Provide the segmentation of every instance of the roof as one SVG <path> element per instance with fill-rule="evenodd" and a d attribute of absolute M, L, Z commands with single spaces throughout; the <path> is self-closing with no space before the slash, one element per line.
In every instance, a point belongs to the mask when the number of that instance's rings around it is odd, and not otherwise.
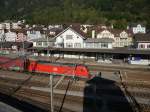
<path fill-rule="evenodd" d="M 84 39 L 87 37 L 85 33 L 80 30 L 80 28 L 74 27 L 69 27 L 67 28 L 61 32 L 57 35 L 56 34 L 55 38 L 59 36 L 69 29 L 76 33 L 82 37 Z"/>
<path fill-rule="evenodd" d="M 46 32 L 49 37 L 53 37 L 57 35 L 63 31 L 63 29 L 57 28 L 50 28 L 52 29 L 48 29 Z M 51 32 L 55 32 L 55 34 L 50 34 Z"/>
<path fill-rule="evenodd" d="M 46 41 L 51 42 L 55 42 L 55 38 L 39 38 L 37 39 L 33 39 L 30 41 L 37 42 L 48 42 Z"/>
<path fill-rule="evenodd" d="M 134 37 L 134 41 L 139 42 L 150 42 L 150 33 L 146 33 L 148 34 L 136 34 Z"/>
<path fill-rule="evenodd" d="M 21 33 L 26 34 L 26 30 L 24 29 L 10 29 L 11 32 Z"/>
<path fill-rule="evenodd" d="M 136 49 L 124 48 L 120 48 L 106 49 L 91 49 L 81 48 L 83 49 L 79 48 L 81 49 L 77 48 L 78 49 L 72 48 L 49 48 L 49 50 L 59 52 L 70 52 L 85 53 L 101 53 L 116 54 L 130 54 L 128 55 L 132 54 L 136 54 L 149 55 L 150 54 L 150 50 L 140 50 Z M 39 48 L 28 48 L 31 49 L 39 50 Z M 44 50 L 47 48 L 40 48 L 40 50 Z"/>
<path fill-rule="evenodd" d="M 87 38 L 85 41 L 85 42 L 90 43 L 102 43 L 100 42 L 105 43 L 111 43 L 115 41 L 111 38 Z"/>
<path fill-rule="evenodd" d="M 98 34 L 104 31 L 108 31 L 114 35 L 114 37 L 120 37 L 120 33 L 125 32 L 130 36 L 133 36 L 133 34 L 132 30 L 128 29 L 130 30 L 122 30 L 109 28 L 95 28 L 97 29 L 93 29 L 91 30 L 95 30 L 97 34 Z"/>
<path fill-rule="evenodd" d="M 80 30 L 80 27 L 79 27 L 71 26 L 73 27 L 69 27 L 72 29 L 83 37 L 86 38 L 87 36 L 84 32 Z"/>
<path fill-rule="evenodd" d="M 137 27 L 137 25 L 142 25 L 140 26 L 144 27 L 146 26 L 142 23 L 132 23 L 128 26 L 133 27 Z"/>
<path fill-rule="evenodd" d="M 26 49 L 32 47 L 34 45 L 30 42 L 0 42 L 0 46 L 4 48 L 12 48 L 12 46 L 17 46 L 21 48 L 25 47 L 24 48 Z"/>

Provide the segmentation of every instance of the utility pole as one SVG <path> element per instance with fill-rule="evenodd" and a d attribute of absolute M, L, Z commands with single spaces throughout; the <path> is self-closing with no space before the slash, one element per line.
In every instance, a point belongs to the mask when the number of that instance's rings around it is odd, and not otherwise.
<path fill-rule="evenodd" d="M 48 50 L 49 43 L 48 36 L 46 32 L 47 45 L 47 55 L 49 58 L 49 48 Z"/>
<path fill-rule="evenodd" d="M 50 74 L 50 101 L 51 109 L 50 107 L 51 111 L 49 112 L 54 112 L 53 99 L 53 76 L 54 75 Z"/>
<path fill-rule="evenodd" d="M 24 40 L 23 41 L 22 45 L 23 43 L 23 57 L 25 55 L 25 51 Z"/>

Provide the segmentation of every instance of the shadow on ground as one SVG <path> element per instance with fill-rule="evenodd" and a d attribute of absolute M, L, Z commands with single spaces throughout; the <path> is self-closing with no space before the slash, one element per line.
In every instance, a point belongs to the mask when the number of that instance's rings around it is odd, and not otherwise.
<path fill-rule="evenodd" d="M 47 112 L 49 111 L 45 110 L 33 105 L 23 101 L 21 101 L 17 99 L 7 95 L 5 95 L 1 93 L 0 94 L 0 101 L 17 109 L 21 111 L 22 112 Z"/>
<path fill-rule="evenodd" d="M 84 97 L 83 112 L 133 112 L 132 108 L 130 104 L 122 91 L 119 86 L 116 85 L 114 81 L 113 81 L 98 77 L 94 77 L 94 78 L 88 81 L 87 80 L 88 85 L 84 90 Z"/>

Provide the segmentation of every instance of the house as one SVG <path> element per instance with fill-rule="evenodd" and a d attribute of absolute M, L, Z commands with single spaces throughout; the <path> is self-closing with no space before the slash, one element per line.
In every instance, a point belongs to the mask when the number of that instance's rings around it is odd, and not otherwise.
<path fill-rule="evenodd" d="M 33 47 L 54 47 L 55 39 L 56 38 L 38 38 L 40 39 L 35 39 L 31 40 L 33 44 Z"/>
<path fill-rule="evenodd" d="M 132 39 L 133 35 L 131 31 L 130 33 L 130 30 L 114 30 L 114 32 L 113 32 L 115 36 L 114 40 L 114 42 L 115 40 L 114 47 L 127 47 L 132 45 L 133 44 Z"/>
<path fill-rule="evenodd" d="M 46 36 L 50 37 L 54 37 L 59 34 L 59 33 L 63 31 L 63 29 L 59 28 L 53 28 L 45 30 L 46 32 Z"/>
<path fill-rule="evenodd" d="M 131 24 L 133 25 L 129 25 L 131 26 L 126 29 L 130 29 L 129 28 L 132 30 L 133 34 L 141 33 L 145 34 L 146 32 L 146 27 L 144 25 L 140 24 Z"/>
<path fill-rule="evenodd" d="M 3 42 L 1 41 L 6 41 L 5 38 L 6 40 L 5 30 L 4 29 L 0 29 L 0 41 Z"/>
<path fill-rule="evenodd" d="M 9 30 L 10 28 L 11 30 L 11 23 L 9 22 L 4 22 L 3 24 L 5 25 L 5 29 Z"/>
<path fill-rule="evenodd" d="M 85 41 L 85 46 L 83 47 L 87 48 L 92 49 L 90 48 L 99 49 L 112 49 L 113 48 L 112 43 L 115 41 L 111 38 L 87 38 Z"/>
<path fill-rule="evenodd" d="M 16 32 L 9 30 L 7 30 L 7 32 L 5 34 L 6 37 L 5 40 L 11 42 L 15 42 L 17 37 L 17 36 Z"/>
<path fill-rule="evenodd" d="M 102 29 L 101 27 L 95 30 L 92 30 L 92 38 L 95 38 L 100 39 L 98 38 L 104 39 L 104 38 L 110 42 L 110 40 L 115 40 L 113 41 L 112 42 L 112 48 L 115 47 L 126 47 L 132 45 L 132 36 L 133 36 L 131 32 L 129 31 L 131 30 L 126 30 L 122 31 L 124 30 L 120 30 L 109 28 L 103 27 Z"/>
<path fill-rule="evenodd" d="M 16 42 L 20 42 L 27 41 L 26 30 L 24 29 L 12 29 L 9 31 L 16 33 L 15 43 Z"/>
<path fill-rule="evenodd" d="M 6 51 L 11 52 L 18 52 L 24 50 L 25 50 L 32 47 L 32 43 L 30 42 L 0 42 L 1 48 Z"/>
<path fill-rule="evenodd" d="M 56 36 L 54 37 L 56 38 L 55 47 L 64 48 L 83 48 L 84 46 L 84 41 L 86 38 L 85 32 L 84 34 L 80 29 L 80 28 L 73 27 L 69 27 L 67 28 Z"/>
<path fill-rule="evenodd" d="M 27 41 L 33 40 L 34 39 L 38 39 L 44 37 L 45 37 L 43 28 L 39 27 L 32 27 L 34 28 L 29 28 L 25 29 L 27 30 Z"/>
<path fill-rule="evenodd" d="M 97 38 L 87 38 L 87 35 L 83 32 L 77 27 L 72 27 L 74 26 L 70 27 L 69 27 L 55 37 L 56 38 L 55 47 L 64 48 L 83 48 L 88 49 L 86 48 L 93 49 L 112 49 L 113 47 L 114 40 L 112 34 L 110 35 L 110 32 L 105 31 L 100 33 L 103 33 L 101 34 L 97 34 Z M 107 34 L 108 32 L 109 34 Z"/>
<path fill-rule="evenodd" d="M 91 41 L 92 41 L 94 42 L 90 43 L 89 44 L 89 39 L 86 40 L 86 44 L 87 42 L 86 47 L 88 47 L 89 49 L 91 43 L 91 46 L 93 48 L 111 49 L 112 49 L 114 45 L 114 35 L 109 29 L 103 28 L 99 27 L 101 28 L 96 29 L 96 31 L 94 30 L 92 30 L 92 37 Z"/>
<path fill-rule="evenodd" d="M 150 33 L 146 33 L 148 34 L 138 34 L 134 36 L 134 44 L 137 49 L 144 50 L 150 50 Z"/>
<path fill-rule="evenodd" d="M 3 23 L 0 23 L 0 30 L 7 28 L 5 27 L 7 26 Z"/>

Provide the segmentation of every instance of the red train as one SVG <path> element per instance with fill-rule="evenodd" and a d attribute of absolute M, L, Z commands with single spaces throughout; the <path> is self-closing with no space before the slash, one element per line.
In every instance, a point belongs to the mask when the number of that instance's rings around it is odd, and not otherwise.
<path fill-rule="evenodd" d="M 44 61 L 30 60 L 18 58 L 13 59 L 6 57 L 0 57 L 0 68 L 5 69 L 15 70 L 18 71 L 22 71 L 26 69 L 26 71 L 31 72 L 41 73 L 45 73 L 49 74 L 58 75 L 73 76 L 83 78 L 90 78 L 90 75 L 88 69 L 85 65 L 78 64 L 60 63 L 52 63 Z"/>

